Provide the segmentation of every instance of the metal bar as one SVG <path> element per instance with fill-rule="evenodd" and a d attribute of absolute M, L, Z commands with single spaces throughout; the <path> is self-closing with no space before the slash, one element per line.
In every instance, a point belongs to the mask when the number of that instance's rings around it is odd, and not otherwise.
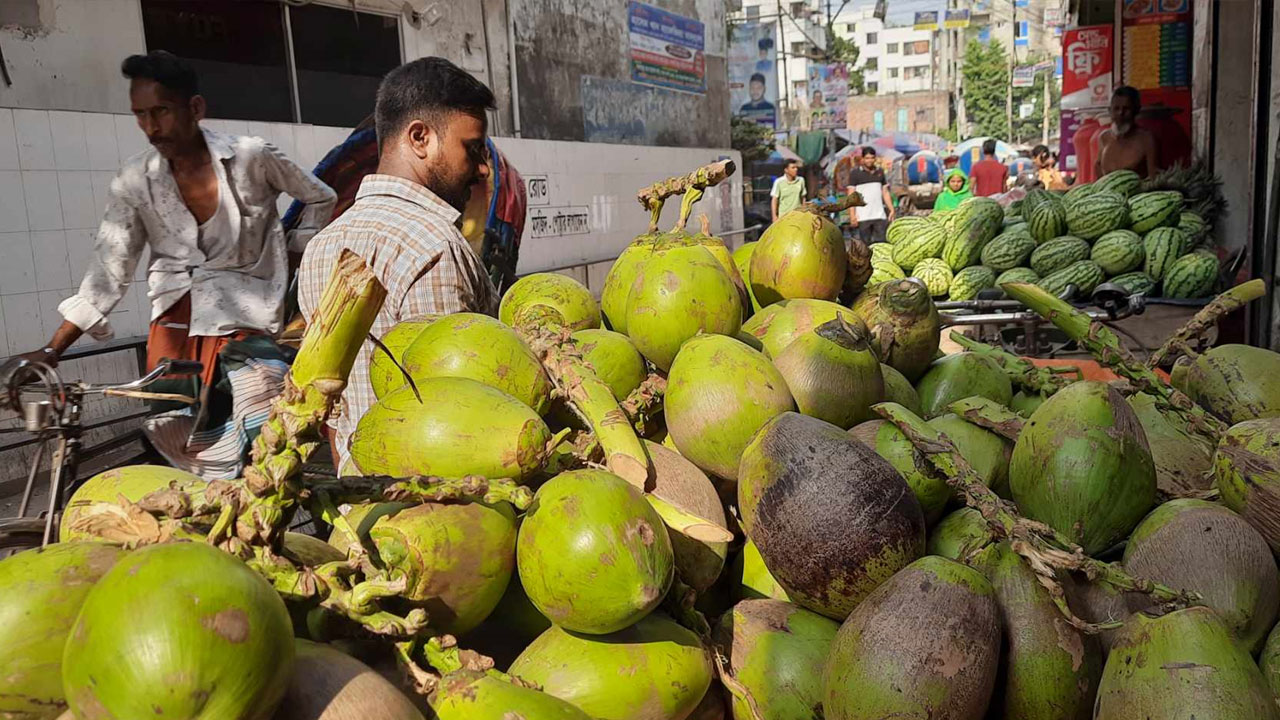
<path fill-rule="evenodd" d="M 21 502 L 19 512 L 19 517 L 25 517 L 30 501 L 33 490 L 35 479 L 40 467 L 47 444 L 42 442 L 39 446 L 35 456 L 32 460 L 31 466 Z"/>
<path fill-rule="evenodd" d="M 131 350 L 145 349 L 148 339 L 144 336 L 133 336 L 135 337 L 124 338 L 77 347 L 70 348 L 60 356 L 60 361 L 64 362 L 68 360 L 84 358 L 126 350 Z"/>
<path fill-rule="evenodd" d="M 147 417 L 152 413 L 148 410 L 135 413 L 107 418 L 89 425 L 84 425 L 83 430 L 92 430 L 107 426 L 121 423 L 127 421 Z M 35 444 L 43 440 L 39 437 L 35 437 L 0 447 L 0 453 L 2 453 Z"/>
<path fill-rule="evenodd" d="M 286 4 L 282 5 L 286 51 L 286 63 L 289 76 L 291 96 L 291 100 L 293 107 L 293 123 L 302 123 L 300 99 L 294 45 L 291 22 L 291 8 Z"/>

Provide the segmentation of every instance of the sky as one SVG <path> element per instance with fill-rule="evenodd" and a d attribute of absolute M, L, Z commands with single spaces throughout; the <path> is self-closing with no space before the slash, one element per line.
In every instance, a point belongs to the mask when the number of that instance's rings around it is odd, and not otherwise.
<path fill-rule="evenodd" d="M 913 22 L 915 13 L 919 11 L 940 10 L 946 6 L 945 0 L 887 0 L 887 6 L 886 23 L 893 25 L 908 25 Z M 853 0 L 849 7 L 869 7 L 875 5 L 875 0 Z M 832 4 L 833 9 L 839 7 L 843 0 L 829 0 Z"/>

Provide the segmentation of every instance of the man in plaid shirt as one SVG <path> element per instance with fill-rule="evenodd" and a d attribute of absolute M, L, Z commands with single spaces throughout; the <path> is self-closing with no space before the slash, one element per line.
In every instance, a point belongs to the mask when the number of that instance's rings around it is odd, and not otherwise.
<path fill-rule="evenodd" d="M 488 176 L 485 160 L 486 110 L 495 108 L 493 92 L 469 74 L 442 58 L 424 58 L 407 63 L 387 74 L 378 90 L 375 119 L 379 148 L 378 171 L 362 181 L 353 206 L 309 242 L 299 272 L 299 305 L 308 323 L 315 312 L 334 265 L 344 248 L 363 258 L 387 290 L 386 301 L 371 330 L 379 338 L 399 321 L 429 314 L 475 312 L 496 315 L 499 297 L 482 263 L 456 226 L 474 184 Z M 348 457 L 348 440 L 362 414 L 376 401 L 368 375 L 374 343 L 366 341 L 354 366 L 343 399 L 342 412 L 334 421 L 333 445 L 340 470 Z"/>

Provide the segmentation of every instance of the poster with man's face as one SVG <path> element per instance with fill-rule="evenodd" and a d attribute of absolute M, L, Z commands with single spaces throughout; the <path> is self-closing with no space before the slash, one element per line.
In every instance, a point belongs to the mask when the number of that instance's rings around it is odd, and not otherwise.
<path fill-rule="evenodd" d="M 748 118 L 768 127 L 776 127 L 778 95 L 774 23 L 747 23 L 733 27 L 728 62 L 731 114 Z"/>

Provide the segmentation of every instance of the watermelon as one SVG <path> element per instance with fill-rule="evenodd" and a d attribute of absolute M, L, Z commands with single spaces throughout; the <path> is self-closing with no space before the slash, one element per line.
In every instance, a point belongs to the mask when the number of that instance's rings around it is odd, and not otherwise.
<path fill-rule="evenodd" d="M 1068 202 L 1066 210 L 1067 226 L 1071 234 L 1087 240 L 1095 240 L 1110 231 L 1127 227 L 1130 219 L 1130 207 L 1123 195 L 1105 190 L 1098 190 L 1084 197 Z"/>
<path fill-rule="evenodd" d="M 1007 224 L 1011 220 L 1017 220 L 1022 218 L 1021 211 L 1023 200 L 1015 200 L 1004 208 L 1004 220 Z"/>
<path fill-rule="evenodd" d="M 1067 227 L 1067 215 L 1065 207 L 1056 197 L 1038 204 L 1031 213 L 1028 220 L 1028 228 L 1033 239 L 1038 243 L 1043 243 L 1065 234 Z"/>
<path fill-rule="evenodd" d="M 951 268 L 945 261 L 935 258 L 926 258 L 918 263 L 914 269 L 912 276 L 924 282 L 931 296 L 938 297 L 947 295 L 953 277 Z"/>
<path fill-rule="evenodd" d="M 1156 281 L 1142 271 L 1134 271 L 1111 278 L 1108 282 L 1122 288 L 1131 294 L 1150 294 L 1156 285 Z"/>
<path fill-rule="evenodd" d="M 1032 269 L 1025 267 L 1017 267 L 1005 271 L 996 278 L 994 284 L 997 287 L 1007 283 L 1036 283 L 1040 280 L 1040 276 Z"/>
<path fill-rule="evenodd" d="M 1206 221 L 1199 214 L 1189 211 L 1184 211 L 1180 214 L 1177 227 L 1185 233 L 1192 239 L 1193 244 L 1200 242 L 1207 236 L 1208 228 Z"/>
<path fill-rule="evenodd" d="M 1091 260 L 1079 260 L 1041 279 L 1037 284 L 1046 291 L 1056 296 L 1060 296 L 1066 289 L 1068 285 L 1076 285 L 1078 296 L 1088 296 L 1104 278 L 1104 274 L 1101 268 Z"/>
<path fill-rule="evenodd" d="M 1039 276 L 1045 277 L 1075 262 L 1088 258 L 1090 253 L 1090 247 L 1088 242 L 1078 237 L 1070 236 L 1064 236 L 1048 241 L 1031 252 L 1029 265 Z"/>
<path fill-rule="evenodd" d="M 946 241 L 946 235 L 944 230 L 931 222 L 928 227 L 914 232 L 911 236 L 902 238 L 892 246 L 892 261 L 905 271 L 912 271 L 917 263 L 926 258 L 935 258 L 939 256 Z"/>
<path fill-rule="evenodd" d="M 1142 238 L 1132 231 L 1124 230 L 1114 230 L 1100 237 L 1094 245 L 1089 257 L 1108 275 L 1119 275 L 1136 269 L 1142 266 L 1145 259 L 1145 251 Z"/>
<path fill-rule="evenodd" d="M 1185 233 L 1176 228 L 1168 227 L 1160 227 L 1152 230 L 1145 235 L 1143 242 L 1146 255 L 1144 270 L 1154 281 L 1161 281 L 1174 262 L 1188 251 L 1190 243 Z"/>
<path fill-rule="evenodd" d="M 1219 273 L 1219 263 L 1216 257 L 1206 252 L 1195 252 L 1183 256 L 1174 261 L 1168 269 L 1163 282 L 1163 296 L 1171 298 L 1200 298 L 1212 294 Z"/>
<path fill-rule="evenodd" d="M 893 261 L 893 246 L 886 243 L 875 243 L 870 246 L 871 260 L 882 260 Z"/>
<path fill-rule="evenodd" d="M 1007 232 L 990 241 L 983 249 L 980 255 L 982 264 L 996 271 L 1003 271 L 1024 264 L 1036 248 L 1037 243 L 1030 236 L 1014 232 Z"/>
<path fill-rule="evenodd" d="M 885 260 L 877 260 L 873 259 L 871 263 L 872 269 L 872 273 L 869 278 L 866 287 L 870 287 L 891 280 L 904 279 L 906 276 L 902 269 L 891 261 Z"/>
<path fill-rule="evenodd" d="M 1069 189 L 1062 198 L 1065 203 L 1070 204 L 1078 201 L 1102 189 L 1095 184 L 1091 184 L 1075 185 Z"/>
<path fill-rule="evenodd" d="M 920 233 L 928 231 L 937 227 L 936 222 L 927 217 L 917 216 L 903 216 L 895 219 L 888 227 L 886 234 L 886 241 L 891 244 L 896 244 L 903 240 L 911 238 Z"/>
<path fill-rule="evenodd" d="M 1002 233 L 1016 232 L 1030 236 L 1030 232 L 1027 223 L 1020 219 L 1013 221 L 1006 219 L 1003 225 Z"/>
<path fill-rule="evenodd" d="M 976 197 L 963 201 L 954 214 L 954 226 L 947 236 L 941 256 L 952 270 L 959 270 L 976 263 L 984 246 L 995 237 L 1002 227 L 1004 215 L 1002 207 L 994 199 L 983 197 Z"/>
<path fill-rule="evenodd" d="M 1136 195 L 1129 199 L 1128 204 L 1132 230 L 1140 234 L 1144 234 L 1158 227 L 1169 225 L 1175 225 L 1179 223 L 1183 206 L 1183 197 L 1178 191 L 1156 191 Z"/>
<path fill-rule="evenodd" d="M 1097 180 L 1094 184 L 1100 190 L 1106 190 L 1118 193 L 1128 198 L 1137 191 L 1141 183 L 1141 178 L 1137 173 L 1131 170 L 1116 170 Z"/>
<path fill-rule="evenodd" d="M 1054 201 L 1061 203 L 1062 199 L 1057 195 L 1047 190 L 1040 188 L 1036 188 L 1029 191 L 1022 201 L 1022 217 L 1029 221 L 1030 215 L 1038 205 L 1045 202 Z"/>
<path fill-rule="evenodd" d="M 966 268 L 955 274 L 951 281 L 949 289 L 950 299 L 958 301 L 975 299 L 981 290 L 995 286 L 996 274 L 994 270 L 988 267 L 979 265 Z"/>

